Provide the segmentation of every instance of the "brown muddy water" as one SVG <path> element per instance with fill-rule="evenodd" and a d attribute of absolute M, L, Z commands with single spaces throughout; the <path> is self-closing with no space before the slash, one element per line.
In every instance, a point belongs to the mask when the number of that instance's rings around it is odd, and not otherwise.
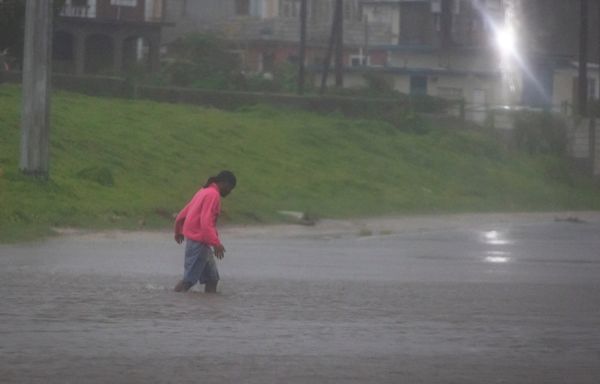
<path fill-rule="evenodd" d="M 480 223 L 475 227 L 425 228 L 365 236 L 353 232 L 322 235 L 317 229 L 300 235 L 292 229 L 284 233 L 224 231 L 223 238 L 228 254 L 219 264 L 222 281 L 217 295 L 205 295 L 198 289 L 182 295 L 171 291 L 182 271 L 183 247 L 174 244 L 169 233 L 126 233 L 76 234 L 28 244 L 0 245 L 0 382 L 5 383 L 484 383 L 600 383 L 600 221 L 583 223 L 549 221 Z"/>

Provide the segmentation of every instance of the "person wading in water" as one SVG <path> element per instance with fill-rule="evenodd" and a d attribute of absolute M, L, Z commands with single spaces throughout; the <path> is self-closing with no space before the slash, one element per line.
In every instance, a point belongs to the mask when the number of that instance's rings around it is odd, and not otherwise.
<path fill-rule="evenodd" d="M 195 283 L 204 284 L 206 293 L 216 293 L 219 275 L 214 257 L 220 259 L 224 257 L 225 249 L 219 238 L 216 228 L 217 219 L 220 213 L 221 197 L 225 197 L 236 187 L 236 178 L 231 171 L 222 171 L 216 176 L 209 178 L 206 183 L 176 217 L 174 239 L 179 245 L 186 239 L 183 279 L 173 288 L 177 292 L 187 292 Z"/>

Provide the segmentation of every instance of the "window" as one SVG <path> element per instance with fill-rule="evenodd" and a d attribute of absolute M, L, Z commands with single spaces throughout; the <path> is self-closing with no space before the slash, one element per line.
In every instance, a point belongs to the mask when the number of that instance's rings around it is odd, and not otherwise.
<path fill-rule="evenodd" d="M 461 88 L 451 87 L 438 87 L 438 96 L 442 98 L 454 100 L 459 100 L 463 98 L 463 91 Z"/>
<path fill-rule="evenodd" d="M 439 13 L 435 13 L 434 16 L 434 23 L 436 33 L 441 31 L 441 17 Z"/>
<path fill-rule="evenodd" d="M 343 4 L 343 18 L 344 20 L 355 21 L 362 21 L 362 15 L 359 9 L 358 4 L 354 1 L 344 1 Z"/>
<path fill-rule="evenodd" d="M 280 16 L 285 17 L 294 18 L 298 18 L 300 14 L 300 1 L 296 0 L 280 0 Z"/>
<path fill-rule="evenodd" d="M 360 55 L 350 55 L 350 67 L 368 66 L 370 63 L 370 59 L 368 56 Z"/>
<path fill-rule="evenodd" d="M 424 76 L 415 75 L 410 77 L 410 94 L 413 95 L 426 95 L 427 93 L 427 78 L 428 77 Z"/>
<path fill-rule="evenodd" d="M 431 5 L 431 12 L 434 13 L 441 13 L 442 11 L 442 1 L 444 0 L 432 0 Z M 451 3 L 452 9 L 452 13 L 456 15 L 460 13 L 460 0 L 449 0 L 452 4 Z"/>
<path fill-rule="evenodd" d="M 308 10 L 310 19 L 314 21 L 325 21 L 330 22 L 333 14 L 334 6 L 333 2 L 327 1 L 315 1 L 313 2 L 308 2 Z"/>
<path fill-rule="evenodd" d="M 275 61 L 275 57 L 273 53 L 269 52 L 263 52 L 261 55 L 262 68 L 262 72 L 272 72 L 274 68 Z"/>
<path fill-rule="evenodd" d="M 137 0 L 111 0 L 111 5 L 120 6 L 132 7 L 136 7 L 137 5 Z"/>
<path fill-rule="evenodd" d="M 250 15 L 250 0 L 235 0 L 235 11 L 236 15 Z"/>
<path fill-rule="evenodd" d="M 596 99 L 600 98 L 600 96 L 597 89 L 598 83 L 595 78 L 588 77 L 587 86 L 587 96 L 588 100 Z M 577 76 L 572 77 L 573 91 L 574 98 L 578 98 L 579 80 Z"/>
<path fill-rule="evenodd" d="M 453 9 L 453 14 L 458 15 L 460 12 L 460 0 L 454 0 L 452 1 Z"/>
<path fill-rule="evenodd" d="M 596 79 L 594 78 L 588 78 L 588 83 L 587 87 L 588 95 L 588 100 L 597 99 L 598 97 L 596 91 Z"/>
<path fill-rule="evenodd" d="M 77 7 L 86 7 L 87 5 L 87 0 L 72 0 L 72 6 Z"/>

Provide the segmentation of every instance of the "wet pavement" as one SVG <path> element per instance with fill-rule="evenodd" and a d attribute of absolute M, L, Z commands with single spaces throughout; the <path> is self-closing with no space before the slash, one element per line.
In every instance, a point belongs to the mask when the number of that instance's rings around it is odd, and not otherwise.
<path fill-rule="evenodd" d="M 580 223 L 549 220 L 489 221 L 480 218 L 474 225 L 456 225 L 386 231 L 322 231 L 291 226 L 284 231 L 223 230 L 227 254 L 219 264 L 222 281 L 217 295 L 205 295 L 198 289 L 182 295 L 170 291 L 182 273 L 183 247 L 174 244 L 169 233 L 126 233 L 76 234 L 28 244 L 0 245 L 0 383 L 149 383 L 153 382 L 260 383 L 600 383 L 600 220 Z"/>

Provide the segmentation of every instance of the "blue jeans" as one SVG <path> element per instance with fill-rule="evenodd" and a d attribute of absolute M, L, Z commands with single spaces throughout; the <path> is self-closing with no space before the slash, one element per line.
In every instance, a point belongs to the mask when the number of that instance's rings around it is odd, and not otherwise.
<path fill-rule="evenodd" d="M 212 248 L 209 245 L 188 239 L 186 239 L 186 243 L 184 267 L 184 274 L 183 281 L 192 284 L 192 285 L 197 283 L 202 284 L 211 283 L 215 283 L 219 281 L 219 276 Z"/>

